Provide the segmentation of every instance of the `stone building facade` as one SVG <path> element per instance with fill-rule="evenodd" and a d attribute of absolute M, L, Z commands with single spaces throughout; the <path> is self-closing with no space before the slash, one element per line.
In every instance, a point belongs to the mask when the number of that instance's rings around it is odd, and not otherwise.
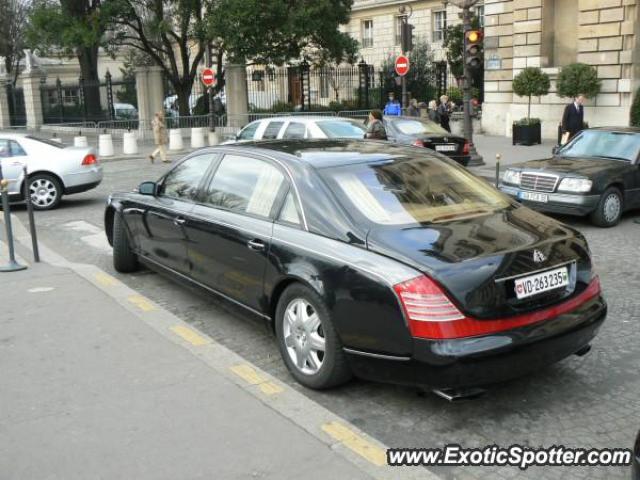
<path fill-rule="evenodd" d="M 564 107 L 571 99 L 557 97 L 555 90 L 555 80 L 561 68 L 569 63 L 580 62 L 595 66 L 602 81 L 602 92 L 586 104 L 585 116 L 590 126 L 627 125 L 633 93 L 640 85 L 640 48 L 640 25 L 638 0 L 485 0 L 485 102 L 483 106 L 483 128 L 488 134 L 509 134 L 512 121 L 526 116 L 526 100 L 512 93 L 512 79 L 526 66 L 540 67 L 551 76 L 551 92 L 545 96 L 533 99 L 532 116 L 542 119 L 543 137 L 555 138 L 559 121 Z"/>

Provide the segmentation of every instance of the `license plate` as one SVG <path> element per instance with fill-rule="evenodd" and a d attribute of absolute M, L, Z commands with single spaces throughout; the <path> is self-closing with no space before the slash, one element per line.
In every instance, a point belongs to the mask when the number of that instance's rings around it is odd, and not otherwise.
<path fill-rule="evenodd" d="M 526 298 L 537 294 L 567 286 L 569 283 L 568 267 L 562 267 L 556 269 L 525 277 L 515 279 L 515 292 L 518 299 Z"/>
<path fill-rule="evenodd" d="M 523 191 L 519 191 L 517 196 L 521 200 L 525 200 L 544 203 L 548 202 L 548 194 L 529 192 Z"/>
<path fill-rule="evenodd" d="M 437 145 L 435 146 L 435 150 L 439 152 L 453 152 L 457 151 L 457 147 L 459 147 L 455 144 L 445 144 L 441 145 Z"/>

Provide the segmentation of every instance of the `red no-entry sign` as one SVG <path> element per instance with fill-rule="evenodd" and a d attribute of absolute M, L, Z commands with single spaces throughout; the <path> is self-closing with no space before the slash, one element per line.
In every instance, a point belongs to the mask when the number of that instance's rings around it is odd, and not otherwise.
<path fill-rule="evenodd" d="M 206 86 L 213 86 L 216 82 L 215 73 L 213 69 L 207 68 L 202 71 L 201 77 L 202 83 Z"/>
<path fill-rule="evenodd" d="M 404 76 L 409 72 L 410 66 L 409 60 L 406 56 L 402 55 L 401 55 L 396 58 L 395 65 L 395 70 L 398 76 Z"/>

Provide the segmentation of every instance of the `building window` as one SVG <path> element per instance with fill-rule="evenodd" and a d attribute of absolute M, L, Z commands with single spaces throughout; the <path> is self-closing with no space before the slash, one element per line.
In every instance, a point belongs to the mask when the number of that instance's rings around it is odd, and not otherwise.
<path fill-rule="evenodd" d="M 474 15 L 478 18 L 479 26 L 480 28 L 484 28 L 485 24 L 484 9 L 484 5 L 480 5 L 474 8 Z"/>
<path fill-rule="evenodd" d="M 446 11 L 434 11 L 433 14 L 433 29 L 432 27 L 433 35 L 433 42 L 439 42 L 443 41 L 447 25 Z"/>
<path fill-rule="evenodd" d="M 401 15 L 395 17 L 395 45 L 401 45 L 401 41 L 402 25 L 405 17 Z"/>
<path fill-rule="evenodd" d="M 368 48 L 373 47 L 373 20 L 362 20 L 362 48 Z"/>

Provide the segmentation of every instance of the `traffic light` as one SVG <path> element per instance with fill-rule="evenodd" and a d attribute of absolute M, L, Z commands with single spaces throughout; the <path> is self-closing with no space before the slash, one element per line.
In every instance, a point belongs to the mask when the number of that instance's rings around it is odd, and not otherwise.
<path fill-rule="evenodd" d="M 476 68 L 480 67 L 483 61 L 482 56 L 482 47 L 483 33 L 479 30 L 471 30 L 466 32 L 465 37 L 465 59 L 466 63 L 469 67 Z"/>
<path fill-rule="evenodd" d="M 404 20 L 401 25 L 401 49 L 403 53 L 410 52 L 413 48 L 413 31 L 415 27 Z"/>

